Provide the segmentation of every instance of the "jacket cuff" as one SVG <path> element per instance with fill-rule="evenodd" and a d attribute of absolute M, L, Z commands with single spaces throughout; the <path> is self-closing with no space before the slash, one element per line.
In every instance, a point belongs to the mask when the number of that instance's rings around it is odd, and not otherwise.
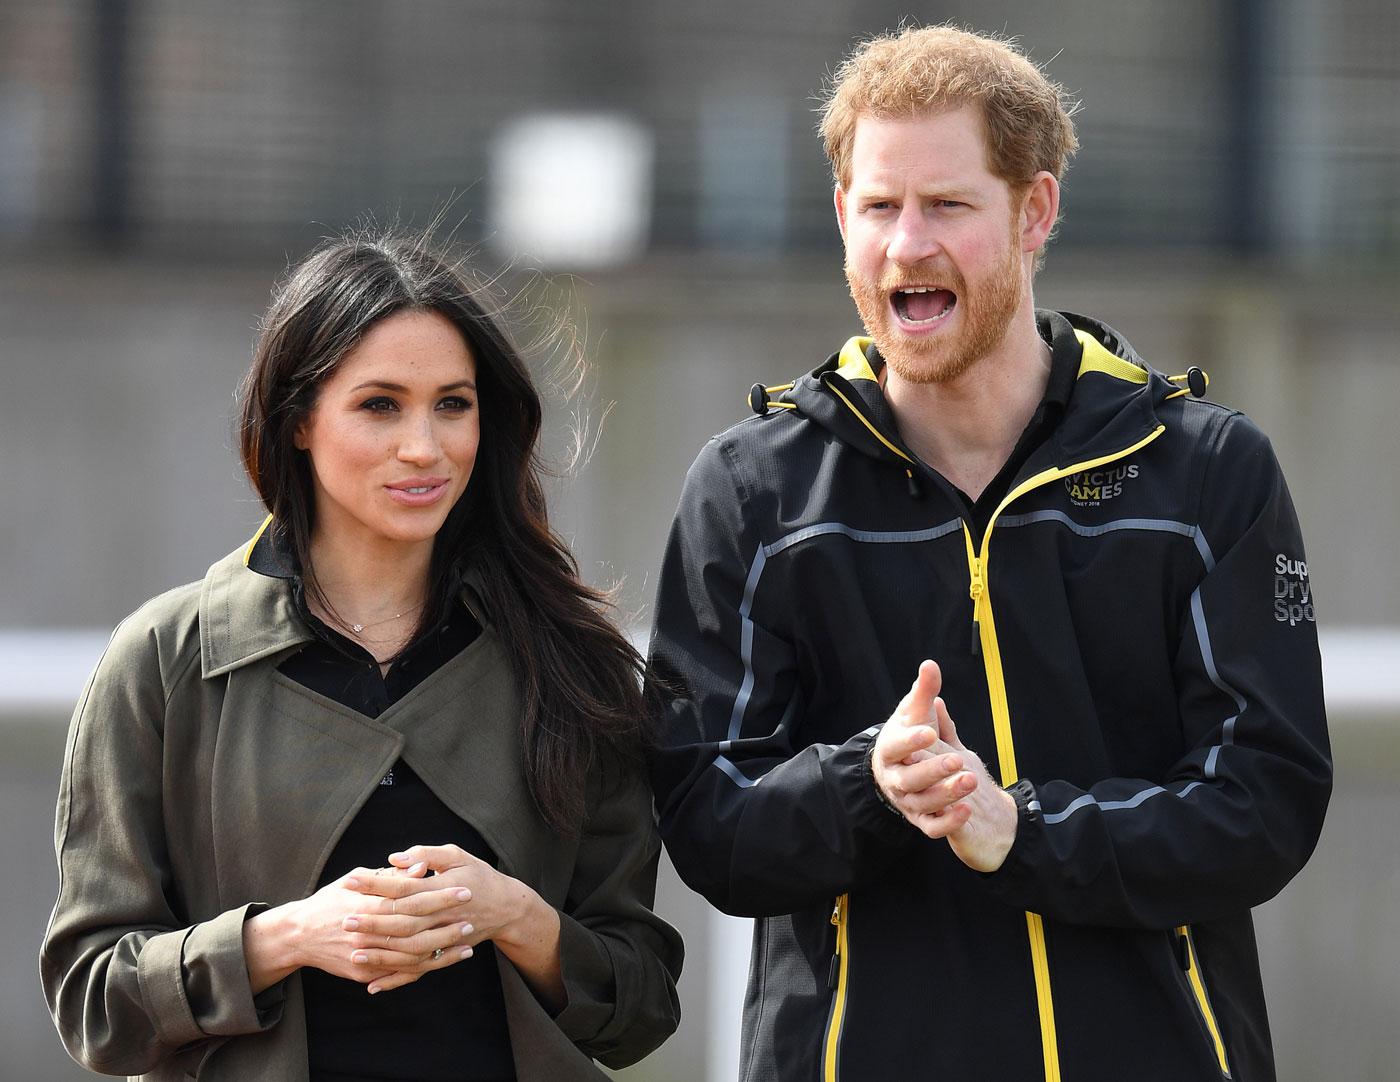
<path fill-rule="evenodd" d="M 1036 881 L 1036 869 L 1041 860 L 1045 845 L 1044 831 L 1045 825 L 1040 815 L 1028 815 L 1023 808 L 1018 817 L 1017 831 L 1011 847 L 1002 864 L 995 872 L 978 874 L 982 882 L 997 899 L 1016 908 L 1032 910 L 1036 908 L 1031 897 Z"/>
<path fill-rule="evenodd" d="M 558 1027 L 572 1042 L 587 1042 L 605 1027 L 613 1015 L 615 1004 L 614 971 L 611 959 L 597 937 L 589 932 L 574 918 L 560 910 L 560 956 L 561 974 L 566 994 L 566 1006 L 554 1017 Z"/>
<path fill-rule="evenodd" d="M 872 760 L 875 744 L 884 723 L 864 730 L 848 740 L 849 747 L 858 757 L 858 769 L 852 773 L 853 788 L 848 794 L 847 806 L 851 813 L 853 822 L 867 830 L 883 836 L 907 841 L 911 834 L 922 838 L 921 832 L 909 822 L 899 810 L 887 801 L 874 776 Z"/>
<path fill-rule="evenodd" d="M 189 928 L 161 934 L 145 942 L 138 961 L 138 981 L 159 1038 L 170 1047 L 179 1048 L 208 1037 L 246 1034 L 268 1029 L 280 1019 L 283 994 L 280 984 L 253 997 L 243 947 L 243 924 L 248 917 L 267 908 L 266 904 L 250 903 Z"/>
<path fill-rule="evenodd" d="M 152 936 L 141 948 L 137 963 L 138 982 L 145 1005 L 159 1040 L 170 1048 L 178 1048 L 203 1038 L 204 1034 L 194 1019 L 185 991 L 181 960 L 185 940 L 190 932 L 188 928 Z"/>

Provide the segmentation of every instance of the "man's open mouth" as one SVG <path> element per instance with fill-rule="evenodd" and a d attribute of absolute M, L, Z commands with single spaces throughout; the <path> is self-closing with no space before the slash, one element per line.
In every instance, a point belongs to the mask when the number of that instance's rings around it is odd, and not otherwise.
<path fill-rule="evenodd" d="M 957 303 L 956 294 L 940 287 L 912 286 L 892 291 L 891 301 L 896 313 L 902 321 L 913 324 L 927 324 L 939 321 L 952 312 Z"/>

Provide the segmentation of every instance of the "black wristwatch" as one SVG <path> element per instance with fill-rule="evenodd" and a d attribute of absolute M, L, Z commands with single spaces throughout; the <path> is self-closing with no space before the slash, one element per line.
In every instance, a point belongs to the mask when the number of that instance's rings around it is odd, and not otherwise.
<path fill-rule="evenodd" d="M 1029 822 L 1035 822 L 1039 820 L 1041 808 L 1034 785 L 1027 779 L 1023 778 L 1003 788 L 1015 801 L 1019 819 Z"/>

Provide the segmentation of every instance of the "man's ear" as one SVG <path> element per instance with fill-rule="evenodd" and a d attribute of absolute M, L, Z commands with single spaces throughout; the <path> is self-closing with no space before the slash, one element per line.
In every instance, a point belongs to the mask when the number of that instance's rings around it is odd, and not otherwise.
<path fill-rule="evenodd" d="M 839 183 L 834 189 L 834 203 L 838 226 L 843 242 L 846 238 L 846 196 Z"/>
<path fill-rule="evenodd" d="M 1041 170 L 1033 179 L 1021 198 L 1020 219 L 1021 245 L 1024 252 L 1036 252 L 1045 245 L 1058 217 L 1060 191 L 1058 183 L 1053 174 Z"/>

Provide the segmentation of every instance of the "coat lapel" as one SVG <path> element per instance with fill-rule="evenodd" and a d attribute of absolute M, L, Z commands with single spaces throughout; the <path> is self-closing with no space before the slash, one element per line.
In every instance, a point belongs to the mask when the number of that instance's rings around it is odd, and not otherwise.
<path fill-rule="evenodd" d="M 445 804 L 458 816 L 474 825 L 496 853 L 502 871 L 536 882 L 546 855 L 560 843 L 546 827 L 532 804 L 524 772 L 519 705 L 513 677 L 494 632 L 488 626 L 479 638 L 382 715 L 380 720 L 404 736 L 404 758 Z"/>

